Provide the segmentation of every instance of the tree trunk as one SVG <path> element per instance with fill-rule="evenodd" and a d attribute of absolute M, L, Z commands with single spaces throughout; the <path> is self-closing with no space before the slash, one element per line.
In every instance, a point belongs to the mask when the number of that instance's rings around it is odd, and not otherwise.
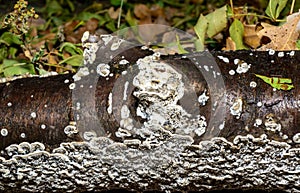
<path fill-rule="evenodd" d="M 74 191 L 78 192 L 95 190 L 122 189 L 138 191 L 152 190 L 169 191 L 202 191 L 232 189 L 280 190 L 290 192 L 300 192 L 299 161 L 300 126 L 299 105 L 300 105 L 299 52 L 255 52 L 247 51 L 200 53 L 185 55 L 162 56 L 158 59 L 149 59 L 150 51 L 134 48 L 116 56 L 110 63 L 109 75 L 104 74 L 105 65 L 98 65 L 99 55 L 95 62 L 98 66 L 89 75 L 82 75 L 75 83 L 73 74 L 44 77 L 23 78 L 0 84 L 0 127 L 1 131 L 0 140 L 0 189 L 7 192 L 24 191 Z M 148 67 L 148 60 L 156 62 L 156 66 Z M 145 59 L 139 61 L 140 67 L 133 65 L 140 57 Z M 121 60 L 130 62 L 120 65 Z M 165 81 L 157 78 L 169 77 Z M 150 82 L 144 82 L 150 76 Z M 168 67 L 161 67 L 162 63 Z M 210 65 L 216 62 L 216 66 Z"/>

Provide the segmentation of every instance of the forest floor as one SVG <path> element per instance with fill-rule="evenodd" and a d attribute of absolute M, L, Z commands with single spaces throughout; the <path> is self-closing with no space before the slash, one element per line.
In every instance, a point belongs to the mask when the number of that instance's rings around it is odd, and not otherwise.
<path fill-rule="evenodd" d="M 299 14 L 294 12 L 299 9 L 300 5 L 292 1 L 279 1 L 257 0 L 251 1 L 241 0 L 235 1 L 217 0 L 208 1 L 202 0 L 155 0 L 144 2 L 133 0 L 80 1 L 64 0 L 35 0 L 27 1 L 23 0 L 6 2 L 0 1 L 0 11 L 1 15 L 0 30 L 0 77 L 8 77 L 25 74 L 46 74 L 53 71 L 58 73 L 75 72 L 82 63 L 82 53 L 81 38 L 84 32 L 88 31 L 92 34 L 109 34 L 128 27 L 145 24 L 160 24 L 170 26 L 187 32 L 196 37 L 194 41 L 195 51 L 210 50 L 233 50 L 248 49 L 265 50 L 269 49 L 280 50 L 297 50 L 299 46 L 299 33 L 297 27 L 300 18 Z M 291 22 L 286 17 L 294 13 L 296 17 Z M 278 33 L 283 38 L 277 38 Z"/>

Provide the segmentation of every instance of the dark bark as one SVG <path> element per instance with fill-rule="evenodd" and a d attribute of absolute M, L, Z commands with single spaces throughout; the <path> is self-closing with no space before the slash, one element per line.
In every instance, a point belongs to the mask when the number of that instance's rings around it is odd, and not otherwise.
<path fill-rule="evenodd" d="M 109 95 L 113 88 L 119 90 L 119 99 L 123 97 L 124 84 L 119 84 L 120 88 L 115 88 L 115 83 L 125 69 L 130 74 L 130 65 L 117 65 L 123 56 L 132 63 L 151 53 L 134 48 L 120 55 L 111 61 L 113 76 L 106 80 L 107 77 L 99 77 L 94 98 L 87 92 L 81 94 L 86 99 L 95 100 L 97 116 L 106 132 L 94 132 L 104 137 L 89 141 L 84 139 L 82 130 L 86 131 L 96 124 L 93 120 L 77 125 L 79 133 L 67 134 L 63 129 L 76 120 L 77 111 L 72 106 L 72 91 L 69 86 L 73 81 L 72 74 L 53 76 L 42 78 L 37 77 L 20 79 L 0 84 L 0 128 L 5 129 L 9 132 L 0 136 L 2 154 L 7 160 L 0 160 L 0 164 L 11 170 L 9 178 L 3 170 L 0 174 L 0 185 L 5 191 L 30 188 L 30 184 L 35 185 L 30 174 L 25 172 L 19 177 L 17 172 L 13 172 L 14 163 L 6 161 L 14 158 L 20 166 L 30 165 L 40 176 L 47 168 L 45 162 L 62 163 L 66 166 L 55 167 L 60 173 L 53 176 L 63 181 L 57 182 L 51 178 L 48 185 L 41 179 L 37 187 L 45 191 L 56 190 L 60 191 L 71 190 L 82 191 L 121 188 L 140 191 L 147 190 L 195 191 L 221 189 L 260 189 L 294 191 L 300 191 L 298 172 L 299 152 L 299 142 L 295 136 L 299 133 L 300 119 L 298 111 L 300 103 L 299 70 L 300 52 L 296 51 L 294 55 L 284 51 L 284 57 L 278 57 L 278 51 L 273 56 L 266 52 L 237 51 L 233 52 L 212 52 L 213 58 L 206 52 L 193 54 L 183 59 L 181 55 L 163 56 L 158 60 L 169 64 L 179 72 L 184 72 L 185 95 L 179 101 L 183 107 L 186 106 L 191 114 L 199 112 L 205 117 L 208 123 L 219 111 L 211 110 L 214 105 L 209 99 L 203 107 L 196 101 L 187 102 L 194 92 L 198 96 L 207 90 L 207 95 L 221 101 L 223 93 L 227 101 L 217 107 L 225 110 L 226 114 L 223 127 L 221 122 L 212 123 L 202 136 L 193 135 L 177 136 L 175 130 L 161 134 L 166 137 L 157 139 L 164 145 L 147 147 L 131 144 L 126 145 L 125 141 L 134 138 L 143 144 L 147 139 L 137 134 L 122 138 L 115 136 L 120 126 L 122 102 L 114 101 L 114 114 L 108 113 Z M 272 77 L 292 78 L 294 88 L 290 90 L 277 90 L 254 75 L 257 74 Z M 215 59 L 225 83 L 226 91 L 208 89 L 207 77 L 213 77 L 214 68 L 209 65 Z M 136 109 L 141 99 L 133 96 L 134 87 L 130 84 L 128 88 L 129 94 L 127 104 L 137 127 L 142 125 L 146 120 L 136 115 Z M 230 75 L 229 71 L 237 69 L 238 65 L 234 64 L 235 58 L 252 65 L 245 73 Z M 236 114 L 229 111 L 240 98 L 242 102 L 242 110 Z M 43 170 L 37 170 L 32 160 L 42 163 Z M 81 81 L 85 89 L 90 83 L 84 76 Z M 196 66 L 196 61 L 203 69 L 206 64 L 209 70 L 200 71 Z M 46 146 L 35 148 L 33 142 L 40 142 Z M 14 148 L 10 144 L 17 144 L 23 142 L 28 142 Z M 219 55 L 229 59 L 229 63 L 224 62 Z M 136 174 L 139 178 L 135 181 L 130 173 Z M 100 175 L 97 180 L 87 174 Z M 147 172 L 138 167 L 146 164 Z M 80 85 L 76 83 L 76 92 L 80 92 Z M 86 165 L 83 160 L 89 160 L 91 165 Z M 257 86 L 251 87 L 250 82 L 255 82 Z M 76 158 L 76 151 L 81 156 Z M 15 188 L 8 183 L 16 184 Z M 264 165 L 258 164 L 266 160 Z M 86 174 L 86 178 L 80 177 Z"/>

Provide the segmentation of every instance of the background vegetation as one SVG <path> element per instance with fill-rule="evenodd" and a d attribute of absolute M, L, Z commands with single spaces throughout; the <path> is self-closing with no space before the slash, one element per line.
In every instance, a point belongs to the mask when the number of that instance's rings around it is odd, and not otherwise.
<path fill-rule="evenodd" d="M 250 1 L 240 0 L 236 1 L 214 0 L 154 0 L 143 3 L 136 0 L 77 1 L 73 0 L 32 0 L 6 1 L 0 0 L 1 19 L 0 28 L 0 77 L 9 77 L 17 75 L 37 74 L 42 75 L 51 72 L 62 73 L 75 72 L 82 63 L 82 53 L 81 40 L 82 34 L 86 31 L 97 34 L 107 34 L 123 28 L 140 24 L 162 24 L 172 26 L 184 30 L 196 36 L 194 43 L 197 51 L 208 49 L 222 50 L 255 49 L 261 50 L 272 49 L 282 50 L 293 49 L 298 49 L 298 43 L 299 33 L 297 27 L 300 18 L 296 12 L 294 20 L 287 21 L 287 17 L 299 9 L 300 3 L 293 0 L 254 0 Z M 273 34 L 281 33 L 284 38 L 287 32 L 293 32 L 288 40 L 277 40 Z"/>

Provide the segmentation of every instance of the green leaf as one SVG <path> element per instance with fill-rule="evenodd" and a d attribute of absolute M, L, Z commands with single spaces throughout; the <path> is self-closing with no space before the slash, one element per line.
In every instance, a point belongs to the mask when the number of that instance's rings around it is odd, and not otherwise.
<path fill-rule="evenodd" d="M 6 46 L 1 46 L 0 49 L 0 62 L 1 62 L 8 57 L 8 51 Z"/>
<path fill-rule="evenodd" d="M 133 17 L 129 9 L 128 12 L 126 14 L 125 19 L 130 26 L 134 26 L 138 25 L 138 24 L 137 20 Z"/>
<path fill-rule="evenodd" d="M 229 31 L 231 39 L 235 42 L 236 48 L 237 50 L 246 49 L 248 48 L 244 45 L 243 41 L 244 27 L 242 23 L 237 19 L 234 19 L 234 20 L 229 29 Z"/>
<path fill-rule="evenodd" d="M 38 71 L 39 75 L 44 75 L 49 73 L 49 72 L 45 70 L 40 68 L 36 68 Z"/>
<path fill-rule="evenodd" d="M 86 21 L 87 21 L 92 18 L 98 19 L 100 22 L 103 18 L 103 17 L 95 13 L 87 12 L 81 12 L 81 14 L 80 12 L 76 18 L 77 20 Z"/>
<path fill-rule="evenodd" d="M 118 6 L 122 4 L 120 3 L 124 0 L 110 0 L 111 5 L 116 6 Z"/>
<path fill-rule="evenodd" d="M 296 43 L 296 47 L 299 51 L 300 49 L 300 40 L 297 40 Z"/>
<path fill-rule="evenodd" d="M 48 17 L 52 16 L 53 15 L 59 15 L 63 13 L 64 11 L 64 10 L 60 4 L 55 0 L 47 0 L 46 6 L 44 10 L 42 11 L 46 13 Z"/>
<path fill-rule="evenodd" d="M 180 42 L 179 36 L 176 34 L 176 41 L 179 52 L 179 54 L 183 54 L 190 53 L 184 49 Z"/>
<path fill-rule="evenodd" d="M 5 59 L 3 62 L 2 69 L 5 77 L 10 77 L 16 75 L 20 75 L 28 73 L 31 74 L 35 74 L 34 66 L 33 64 L 21 63 L 15 60 L 11 60 Z"/>
<path fill-rule="evenodd" d="M 59 62 L 59 64 L 63 64 L 64 63 L 68 64 L 72 66 L 81 66 L 83 63 L 83 56 L 81 55 L 74 55 L 72 56 L 67 58 Z"/>
<path fill-rule="evenodd" d="M 208 37 L 210 37 L 210 38 L 214 36 L 226 28 L 227 24 L 227 5 L 226 5 L 222 7 L 209 14 L 205 16 L 208 22 L 208 26 L 207 31 Z"/>
<path fill-rule="evenodd" d="M 10 32 L 4 32 L 0 37 L 0 43 L 3 43 L 9 46 L 13 44 L 20 45 L 24 44 L 23 43 L 18 35 L 16 35 Z"/>
<path fill-rule="evenodd" d="M 106 25 L 105 23 L 105 27 L 113 32 L 117 31 L 116 30 L 115 24 L 113 20 L 109 21 Z"/>
<path fill-rule="evenodd" d="M 205 40 L 205 36 L 207 29 L 208 25 L 208 21 L 207 21 L 206 17 L 205 17 L 201 14 L 195 26 L 194 27 L 195 32 L 198 37 L 197 46 L 197 51 L 202 51 L 204 50 Z"/>
<path fill-rule="evenodd" d="M 82 55 L 83 53 L 83 51 L 78 47 L 74 44 L 69 42 L 64 42 L 60 47 L 59 52 L 62 52 L 64 50 L 72 55 L 76 55 L 77 54 Z"/>
<path fill-rule="evenodd" d="M 255 76 L 261 79 L 266 83 L 272 86 L 272 87 L 277 89 L 278 90 L 290 90 L 294 88 L 294 85 L 292 84 L 292 80 L 289 78 L 270 77 L 265 76 L 257 74 L 255 74 Z"/>
<path fill-rule="evenodd" d="M 287 3 L 288 0 L 270 0 L 267 8 L 265 12 L 266 14 L 274 20 L 276 20 L 279 16 L 281 12 L 285 7 Z"/>

